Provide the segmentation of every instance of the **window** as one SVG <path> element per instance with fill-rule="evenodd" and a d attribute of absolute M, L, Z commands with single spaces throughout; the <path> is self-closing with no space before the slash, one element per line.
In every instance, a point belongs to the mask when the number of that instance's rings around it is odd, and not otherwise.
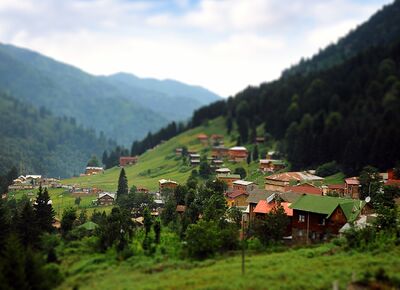
<path fill-rule="evenodd" d="M 301 222 L 305 222 L 305 215 L 301 214 L 299 214 L 299 218 L 298 221 Z"/>
<path fill-rule="evenodd" d="M 324 220 L 326 219 L 321 217 L 319 220 L 319 225 L 325 225 L 326 220 Z"/>
<path fill-rule="evenodd" d="M 302 237 L 304 234 L 303 230 L 298 230 L 298 237 Z"/>

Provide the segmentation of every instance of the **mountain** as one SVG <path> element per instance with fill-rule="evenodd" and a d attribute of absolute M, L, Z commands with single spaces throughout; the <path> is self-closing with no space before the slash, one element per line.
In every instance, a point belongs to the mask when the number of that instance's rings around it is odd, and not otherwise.
<path fill-rule="evenodd" d="M 399 19 L 399 0 L 379 12 L 368 21 L 346 37 L 347 43 L 357 43 L 359 51 L 334 65 L 326 65 L 323 55 L 317 55 L 312 62 L 318 68 L 305 72 L 300 71 L 287 74 L 275 81 L 247 88 L 225 101 L 219 101 L 196 110 L 187 129 L 195 128 L 221 116 L 225 117 L 228 133 L 233 127 L 239 134 L 238 142 L 249 145 L 260 132 L 256 132 L 258 128 L 263 128 L 266 139 L 276 141 L 278 150 L 285 153 L 294 170 L 310 168 L 335 160 L 341 165 L 346 174 L 357 174 L 364 165 L 372 165 L 384 170 L 400 162 L 400 97 L 400 21 L 393 23 L 393 17 Z M 160 131 L 132 145 L 139 153 L 155 146 L 155 141 L 160 142 Z M 375 40 L 375 32 L 389 31 L 381 44 L 370 42 L 367 37 L 352 40 L 360 35 L 370 35 Z"/>
<path fill-rule="evenodd" d="M 116 144 L 114 141 L 108 140 L 102 134 L 99 138 L 93 130 L 85 129 L 77 125 L 74 119 L 65 117 L 56 117 L 49 111 L 43 107 L 39 110 L 20 101 L 5 93 L 0 91 L 0 175 L 9 170 L 12 166 L 16 166 L 21 174 L 39 174 L 56 177 L 68 177 L 83 172 L 86 163 L 94 153 L 99 159 L 104 150 L 113 148 Z"/>
<path fill-rule="evenodd" d="M 126 96 L 130 99 L 146 108 L 150 108 L 164 118 L 170 121 L 186 120 L 190 117 L 195 109 L 215 101 L 221 99 L 219 96 L 201 87 L 195 86 L 190 86 L 180 82 L 172 80 L 159 80 L 148 78 L 139 78 L 133 74 L 119 73 L 103 78 L 117 87 L 122 95 Z"/>
<path fill-rule="evenodd" d="M 146 135 L 150 131 L 155 131 L 176 117 L 173 112 L 184 112 L 177 116 L 181 120 L 188 118 L 194 109 L 208 102 L 217 96 L 197 87 L 193 87 L 193 97 L 191 93 L 191 87 L 170 81 L 165 82 L 152 80 L 144 80 L 145 84 L 139 86 L 140 79 L 131 76 L 122 78 L 120 74 L 110 77 L 94 76 L 72 66 L 59 62 L 35 52 L 10 45 L 0 44 L 0 89 L 7 91 L 15 97 L 38 108 L 43 106 L 60 116 L 74 117 L 78 123 L 101 132 L 123 144 L 127 144 Z M 170 102 L 173 110 L 163 104 Z M 159 103 L 151 102 L 154 97 Z M 151 89 L 152 84 L 156 85 L 156 89 Z"/>
<path fill-rule="evenodd" d="M 284 71 L 283 76 L 293 75 L 298 73 L 302 74 L 306 74 L 317 70 L 326 69 L 338 64 L 373 46 L 378 46 L 387 45 L 398 39 L 400 32 L 400 0 L 395 0 L 393 3 L 385 6 L 379 11 L 372 16 L 369 20 L 362 24 L 342 38 L 335 44 L 331 44 L 308 60 L 302 59 L 300 63 Z"/>

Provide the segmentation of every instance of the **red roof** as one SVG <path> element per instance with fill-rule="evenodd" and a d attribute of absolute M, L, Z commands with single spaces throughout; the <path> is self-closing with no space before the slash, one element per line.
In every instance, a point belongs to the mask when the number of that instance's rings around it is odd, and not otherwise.
<path fill-rule="evenodd" d="M 285 187 L 285 190 L 288 191 L 305 194 L 322 195 L 323 191 L 319 188 L 315 186 L 308 184 L 304 184 L 296 186 L 291 186 Z"/>
<path fill-rule="evenodd" d="M 400 180 L 393 179 L 391 180 L 386 181 L 385 185 L 389 186 L 400 187 Z"/>
<path fill-rule="evenodd" d="M 265 200 L 260 200 L 256 206 L 254 210 L 254 213 L 258 213 L 265 214 L 269 213 L 276 205 L 275 202 L 267 203 L 267 201 Z M 293 216 L 293 210 L 288 207 L 292 204 L 287 202 L 282 202 L 281 205 L 284 209 L 285 213 L 289 216 Z"/>
<path fill-rule="evenodd" d="M 229 192 L 225 195 L 229 198 L 233 199 L 237 197 L 243 195 L 247 195 L 245 196 L 249 195 L 245 192 L 239 191 L 231 191 L 233 192 Z"/>
<path fill-rule="evenodd" d="M 350 185 L 359 185 L 360 183 L 358 177 L 353 177 L 345 179 L 345 183 L 349 184 Z"/>
<path fill-rule="evenodd" d="M 208 139 L 208 136 L 204 134 L 198 134 L 197 137 L 199 139 Z"/>

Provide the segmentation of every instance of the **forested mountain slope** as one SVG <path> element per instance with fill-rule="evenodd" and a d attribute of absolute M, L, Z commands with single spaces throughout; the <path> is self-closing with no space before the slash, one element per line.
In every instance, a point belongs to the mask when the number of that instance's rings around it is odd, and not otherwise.
<path fill-rule="evenodd" d="M 3 174 L 13 166 L 17 167 L 21 174 L 41 174 L 46 176 L 59 177 L 67 177 L 76 174 L 82 173 L 91 155 L 96 154 L 99 158 L 103 151 L 116 146 L 115 142 L 108 140 L 103 136 L 98 137 L 93 130 L 88 130 L 76 125 L 76 121 L 63 117 L 55 117 L 47 110 L 43 108 L 38 110 L 4 93 L 0 93 L 0 174 Z"/>
<path fill-rule="evenodd" d="M 249 87 L 226 101 L 220 101 L 201 108 L 195 111 L 189 127 L 194 128 L 207 121 L 223 115 L 227 120 L 226 124 L 228 131 L 236 124 L 242 144 L 252 143 L 256 134 L 255 129 L 263 124 L 267 139 L 274 139 L 279 141 L 281 151 L 285 152 L 294 170 L 309 168 L 334 160 L 341 164 L 346 174 L 355 174 L 365 165 L 370 164 L 384 170 L 400 161 L 400 66 L 400 32 L 392 28 L 400 23 L 393 23 L 392 18 L 387 18 L 380 22 L 379 31 L 389 31 L 392 42 L 388 39 L 377 45 L 362 37 L 364 50 L 344 61 L 328 68 L 317 70 L 312 70 L 308 73 L 289 74 L 275 81 L 255 87 Z M 384 15 L 394 15 L 399 18 L 399 0 L 387 7 L 352 33 L 347 40 L 351 42 L 353 37 L 362 34 L 373 34 L 376 30 L 364 31 Z M 159 142 L 162 134 L 158 133 L 146 137 L 142 142 L 135 142 L 132 147 L 134 153 L 142 152 Z"/>
<path fill-rule="evenodd" d="M 336 44 L 332 44 L 319 52 L 311 58 L 306 60 L 302 59 L 298 64 L 284 71 L 283 76 L 293 75 L 298 73 L 305 74 L 315 71 L 329 68 L 335 65 L 339 64 L 372 46 L 378 46 L 387 45 L 398 39 L 400 32 L 400 0 L 395 0 L 393 3 L 385 6 L 371 17 L 368 21 L 359 26 L 344 37 L 339 40 Z"/>
<path fill-rule="evenodd" d="M 99 77 L 88 74 L 72 66 L 61 63 L 32 51 L 9 45 L 0 44 L 0 88 L 7 91 L 20 100 L 37 107 L 44 106 L 58 116 L 74 117 L 78 123 L 90 128 L 100 131 L 124 144 L 130 143 L 134 139 L 143 138 L 148 131 L 155 131 L 177 116 L 182 120 L 189 117 L 194 109 L 219 97 L 201 88 L 199 95 L 199 87 L 193 87 L 193 98 L 191 94 L 191 86 L 179 85 L 186 89 L 185 95 L 175 94 L 174 88 L 170 89 L 169 94 L 157 90 L 157 88 L 150 90 L 147 83 L 139 88 L 140 80 L 136 79 L 135 86 L 130 83 L 132 76 L 128 81 L 120 82 L 118 77 Z M 175 116 L 163 106 L 166 102 L 177 111 L 184 113 Z M 198 101 L 204 97 L 204 102 Z M 159 101 L 153 103 L 153 98 Z M 162 86 L 162 90 L 169 91 Z"/>

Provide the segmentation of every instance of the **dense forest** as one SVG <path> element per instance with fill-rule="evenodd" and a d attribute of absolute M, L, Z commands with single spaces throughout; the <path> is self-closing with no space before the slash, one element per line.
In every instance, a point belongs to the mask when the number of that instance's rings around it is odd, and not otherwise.
<path fill-rule="evenodd" d="M 257 127 L 263 124 L 266 137 L 278 140 L 281 145 L 279 149 L 285 152 L 294 170 L 314 167 L 334 160 L 339 163 L 347 174 L 356 174 L 364 165 L 371 164 L 383 169 L 393 166 L 400 160 L 399 148 L 400 148 L 400 68 L 400 43 L 392 40 L 400 40 L 399 21 L 395 23 L 386 17 L 394 13 L 399 18 L 400 0 L 379 12 L 338 44 L 349 43 L 352 38 L 357 36 L 355 43 L 365 43 L 356 47 L 361 50 L 370 43 L 368 36 L 387 28 L 388 33 L 381 35 L 388 41 L 382 41 L 382 45 L 373 45 L 336 65 L 310 71 L 288 74 L 276 81 L 262 84 L 258 87 L 249 87 L 226 101 L 220 101 L 196 110 L 187 128 L 193 128 L 210 119 L 220 116 L 226 116 L 228 132 L 236 123 L 242 144 L 252 142 Z M 134 143 L 135 148 L 146 148 L 150 137 L 140 142 Z M 159 136 L 161 131 L 151 137 Z M 158 143 L 163 139 L 158 138 Z"/>
<path fill-rule="evenodd" d="M 0 93 L 0 175 L 4 174 L 15 165 L 20 174 L 39 174 L 56 177 L 65 177 L 81 173 L 84 169 L 85 164 L 93 154 L 100 157 L 104 150 L 112 148 L 116 146 L 115 142 L 105 138 L 104 134 L 97 136 L 93 130 L 85 129 L 77 125 L 75 119 L 64 117 L 56 117 L 50 112 L 44 108 L 38 110 L 27 105 L 19 101 L 5 93 Z"/>

